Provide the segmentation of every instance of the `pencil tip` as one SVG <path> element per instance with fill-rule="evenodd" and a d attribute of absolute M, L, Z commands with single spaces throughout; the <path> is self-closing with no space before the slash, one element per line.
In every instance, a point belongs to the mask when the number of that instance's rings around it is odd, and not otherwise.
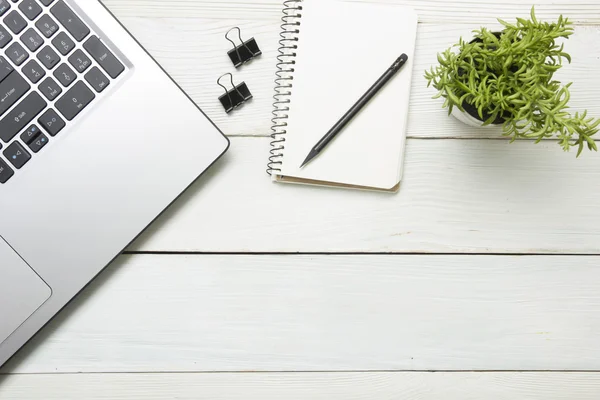
<path fill-rule="evenodd" d="M 300 168 L 302 168 L 312 161 L 318 154 L 313 148 L 305 160 L 302 164 Z"/>

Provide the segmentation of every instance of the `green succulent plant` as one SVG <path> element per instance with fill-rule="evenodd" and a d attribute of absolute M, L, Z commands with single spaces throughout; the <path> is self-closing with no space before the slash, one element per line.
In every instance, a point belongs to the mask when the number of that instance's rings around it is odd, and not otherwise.
<path fill-rule="evenodd" d="M 571 63 L 571 56 L 564 51 L 564 44 L 557 44 L 559 39 L 571 36 L 574 32 L 571 22 L 562 16 L 552 23 L 538 21 L 533 7 L 529 19 L 517 18 L 515 25 L 499 19 L 504 28 L 498 33 L 485 28 L 473 31 L 474 39 L 469 42 L 463 40 L 438 55 L 438 65 L 425 72 L 428 87 L 432 86 L 439 91 L 434 98 L 445 98 L 444 106 L 451 115 L 454 106 L 465 113 L 464 105 L 468 105 L 475 108 L 484 125 L 502 122 L 504 135 L 512 137 L 511 143 L 518 139 L 535 139 L 537 143 L 546 138 L 557 138 L 562 148 L 568 152 L 572 146 L 578 146 L 578 157 L 586 145 L 591 150 L 598 151 L 593 137 L 599 130 L 600 120 L 588 117 L 587 112 L 568 113 L 571 83 L 564 85 L 553 79 L 554 73 L 562 67 L 564 59 Z"/>

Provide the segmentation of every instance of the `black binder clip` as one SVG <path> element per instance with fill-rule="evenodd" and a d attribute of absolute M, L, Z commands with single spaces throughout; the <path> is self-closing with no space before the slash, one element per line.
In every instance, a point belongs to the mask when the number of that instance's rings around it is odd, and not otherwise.
<path fill-rule="evenodd" d="M 243 40 L 241 35 L 241 31 L 239 27 L 234 27 L 226 33 L 225 38 L 230 42 L 231 42 L 234 48 L 228 52 L 228 55 L 236 68 L 237 68 L 244 64 L 249 62 L 262 54 L 262 52 L 259 47 L 256 40 L 253 38 L 245 42 Z M 229 38 L 229 34 L 234 30 L 238 30 L 238 37 L 241 44 L 237 46 L 234 41 Z"/>
<path fill-rule="evenodd" d="M 250 100 L 253 96 L 245 82 L 235 86 L 233 79 L 233 75 L 231 73 L 227 73 L 222 76 L 217 80 L 217 84 L 225 90 L 225 94 L 219 97 L 219 100 L 223 106 L 227 113 L 229 113 L 237 108 L 241 106 L 246 102 Z M 231 85 L 233 89 L 229 90 L 220 82 L 222 78 L 227 76 L 231 77 L 230 78 Z"/>

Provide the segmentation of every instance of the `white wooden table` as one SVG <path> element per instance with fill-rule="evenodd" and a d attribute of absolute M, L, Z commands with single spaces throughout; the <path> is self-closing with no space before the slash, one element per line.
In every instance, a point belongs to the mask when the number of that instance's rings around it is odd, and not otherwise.
<path fill-rule="evenodd" d="M 216 123 L 232 138 L 232 150 L 105 273 L 8 365 L 0 378 L 0 399 L 407 399 L 434 400 L 599 399 L 600 386 L 600 154 L 564 154 L 555 142 L 510 144 L 496 131 L 482 133 L 448 118 L 425 85 L 422 72 L 436 61 L 436 53 L 484 23 L 494 27 L 496 18 L 526 17 L 532 4 L 518 0 L 361 0 L 415 5 L 421 16 L 411 109 L 405 180 L 399 195 L 379 194 L 275 185 L 265 175 L 281 0 L 104 0 L 111 9 Z M 547 20 L 563 13 L 577 23 L 576 33 L 567 44 L 574 63 L 564 68 L 558 78 L 574 82 L 572 106 L 600 117 L 600 5 L 597 0 L 536 0 L 538 16 Z M 236 24 L 247 38 L 255 36 L 265 53 L 260 60 L 236 73 L 236 79 L 247 81 L 256 98 L 251 105 L 228 117 L 215 99 L 221 94 L 215 78 L 232 69 L 226 53 L 230 45 L 222 35 Z M 321 204 L 336 205 L 321 212 Z"/>

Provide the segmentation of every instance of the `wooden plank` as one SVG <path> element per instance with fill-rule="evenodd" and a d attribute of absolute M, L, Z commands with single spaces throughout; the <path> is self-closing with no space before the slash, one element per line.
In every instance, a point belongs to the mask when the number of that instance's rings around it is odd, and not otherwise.
<path fill-rule="evenodd" d="M 597 278 L 599 257 L 518 256 L 124 256 L 56 320 L 3 371 L 23 373 L 241 371 L 472 370 L 600 370 L 600 282 Z"/>
<path fill-rule="evenodd" d="M 201 18 L 153 19 L 125 17 L 123 22 L 194 100 L 225 133 L 232 136 L 267 136 L 271 134 L 272 103 L 279 30 L 279 22 L 275 20 L 248 20 L 236 21 Z M 471 37 L 471 31 L 480 25 L 471 24 L 421 24 L 419 29 L 408 132 L 408 136 L 421 138 L 454 137 L 476 138 L 481 137 L 502 137 L 500 129 L 484 130 L 468 127 L 447 116 L 447 111 L 442 109 L 442 100 L 432 100 L 435 90 L 427 87 L 423 75 L 425 70 L 436 64 L 437 53 L 451 46 L 461 37 Z M 567 43 L 567 49 L 573 57 L 573 64 L 567 65 L 555 77 L 565 83 L 573 82 L 571 105 L 574 111 L 588 109 L 591 115 L 600 116 L 600 80 L 596 74 L 587 72 L 600 70 L 600 31 L 597 27 L 582 26 L 576 28 L 576 33 Z M 232 66 L 226 53 L 232 45 L 222 37 L 234 25 L 240 25 L 245 37 L 255 36 L 263 52 L 262 57 L 250 65 L 234 72 L 237 81 L 246 81 L 254 95 L 253 101 L 231 115 L 226 114 L 217 99 L 223 91 L 215 82 L 222 73 L 232 71 Z M 492 28 L 500 25 L 492 23 Z"/>
<path fill-rule="evenodd" d="M 182 0 L 165 2 L 161 0 L 102 0 L 117 16 L 125 16 L 203 18 L 228 19 L 232 20 L 251 19 L 276 19 L 281 17 L 283 0 Z M 499 18 L 512 18 L 516 15 L 527 15 L 531 8 L 531 3 L 514 0 L 509 0 L 499 3 L 493 0 L 455 0 L 450 4 L 443 0 L 366 0 L 376 3 L 390 3 L 406 5 L 413 7 L 419 12 L 421 22 L 477 22 L 484 21 L 491 22 Z M 600 23 L 600 11 L 596 0 L 537 0 L 535 3 L 538 15 L 542 18 L 555 18 L 563 13 L 579 23 Z M 366 1 L 364 0 L 349 0 L 353 1 Z"/>
<path fill-rule="evenodd" d="M 306 252 L 533 253 L 600 253 L 600 209 L 597 205 L 599 194 L 600 157 L 595 153 L 576 159 L 574 153 L 566 154 L 554 143 L 505 142 L 489 140 L 409 140 L 404 182 L 399 193 L 395 195 L 271 183 L 264 170 L 270 142 L 266 139 L 234 138 L 230 152 L 210 172 L 195 185 L 128 250 L 135 251 L 230 252 Z"/>
<path fill-rule="evenodd" d="M 208 399 L 215 400 L 302 400 L 306 399 L 319 400 L 349 399 L 358 400 L 396 399 L 445 400 L 513 400 L 517 399 L 538 400 L 596 400 L 600 389 L 600 378 L 598 373 L 401 373 L 313 373 L 283 374 L 109 374 L 84 375 L 14 375 L 0 378 L 0 400 L 30 400 L 38 397 L 47 400 L 100 400 L 108 399 L 153 400 L 175 399 L 186 400 Z"/>

